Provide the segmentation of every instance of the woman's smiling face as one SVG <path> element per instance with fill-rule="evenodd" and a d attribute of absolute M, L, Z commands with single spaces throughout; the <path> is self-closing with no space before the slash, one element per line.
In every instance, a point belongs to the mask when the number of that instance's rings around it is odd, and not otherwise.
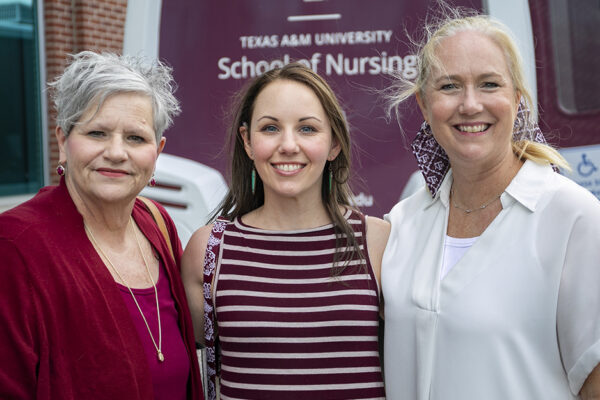
<path fill-rule="evenodd" d="M 80 119 L 80 124 L 74 126 L 68 137 L 58 127 L 57 132 L 61 161 L 66 163 L 66 182 L 70 192 L 73 196 L 87 204 L 107 205 L 112 203 L 120 206 L 124 202 L 132 201 L 146 185 L 154 170 L 156 160 L 164 145 L 165 137 L 157 145 L 153 124 L 152 104 L 150 98 L 136 93 L 122 93 L 109 96 L 96 113 L 97 103 L 91 104 Z"/>
<path fill-rule="evenodd" d="M 256 98 L 249 127 L 240 129 L 244 141 L 247 154 L 253 160 L 257 172 L 263 182 L 265 194 L 265 201 L 280 196 L 306 199 L 310 201 L 320 200 L 323 174 L 326 161 L 335 159 L 341 149 L 333 139 L 331 126 L 324 109 L 315 93 L 308 86 L 295 81 L 280 79 L 267 85 Z"/>
<path fill-rule="evenodd" d="M 452 164 L 461 163 L 486 165 L 505 158 L 508 152 L 512 153 L 511 143 L 513 126 L 519 102 L 520 94 L 515 90 L 505 56 L 500 46 L 483 33 L 472 31 L 463 31 L 440 40 L 435 52 L 439 62 L 438 68 L 433 68 L 423 91 L 417 98 L 420 107 L 424 117 L 431 126 L 434 137 L 447 153 Z"/>

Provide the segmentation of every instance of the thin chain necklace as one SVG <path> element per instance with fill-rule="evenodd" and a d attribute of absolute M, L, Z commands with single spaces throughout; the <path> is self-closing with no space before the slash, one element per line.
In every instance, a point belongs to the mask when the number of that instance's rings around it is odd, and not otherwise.
<path fill-rule="evenodd" d="M 162 334 L 160 312 L 156 285 L 151 275 L 147 260 L 142 250 L 138 235 L 133 224 L 133 220 L 131 215 L 129 221 L 133 230 L 137 245 L 143 259 L 148 275 L 153 286 L 156 302 L 158 325 L 158 346 L 151 331 L 149 325 L 135 296 L 131 288 L 99 245 L 88 226 L 84 223 L 85 230 L 89 235 L 93 243 L 107 261 L 110 266 L 127 288 L 129 291 L 141 315 L 157 353 L 157 357 L 160 362 L 164 362 L 164 356 L 161 350 L 162 346 Z"/>
<path fill-rule="evenodd" d="M 501 196 L 503 192 L 494 197 L 490 200 L 482 205 L 476 208 L 468 209 L 470 208 L 464 208 L 458 205 L 455 201 L 454 191 L 454 187 L 452 187 L 451 190 L 452 203 L 454 207 L 466 213 L 467 214 L 469 214 L 475 211 L 483 210 L 484 209 L 501 197 Z"/>

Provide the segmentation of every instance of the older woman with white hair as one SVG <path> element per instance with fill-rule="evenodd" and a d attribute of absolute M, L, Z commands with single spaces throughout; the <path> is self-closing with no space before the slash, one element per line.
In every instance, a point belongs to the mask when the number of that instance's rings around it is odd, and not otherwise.
<path fill-rule="evenodd" d="M 87 52 L 76 54 L 63 74 L 52 84 L 57 114 L 56 135 L 60 151 L 57 173 L 61 176 L 60 185 L 44 188 L 31 200 L 0 215 L 0 325 L 0 399 L 198 399 L 202 396 L 191 321 L 178 267 L 182 249 L 173 223 L 163 209 L 152 202 L 136 198 L 140 191 L 151 181 L 157 158 L 166 143 L 163 134 L 179 111 L 178 102 L 172 93 L 174 88 L 170 68 L 159 62 L 146 63 L 139 58 Z"/>
<path fill-rule="evenodd" d="M 566 162 L 554 149 L 545 144 L 538 127 L 526 110 L 532 106 L 517 48 L 507 28 L 487 16 L 457 12 L 442 5 L 448 12 L 426 30 L 424 45 L 419 50 L 419 75 L 415 82 L 398 82 L 395 105 L 415 95 L 426 122 L 413 145 L 428 186 L 395 206 L 386 218 L 393 224 L 382 264 L 382 285 L 385 302 L 385 371 L 387 396 L 392 399 L 476 399 L 499 400 L 600 398 L 600 204 L 593 195 L 553 170 L 553 166 L 566 167 Z"/>

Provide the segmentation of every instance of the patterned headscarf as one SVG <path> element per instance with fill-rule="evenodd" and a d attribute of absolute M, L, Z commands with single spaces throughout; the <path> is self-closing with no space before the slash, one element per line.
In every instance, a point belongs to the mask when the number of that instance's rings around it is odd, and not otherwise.
<path fill-rule="evenodd" d="M 413 153 L 417 160 L 418 166 L 424 177 L 432 197 L 434 197 L 439 189 L 444 178 L 450 167 L 448 156 L 444 149 L 442 148 L 433 136 L 430 125 L 424 121 L 421 127 L 411 145 Z M 547 144 L 546 140 L 537 123 L 537 122 L 530 123 L 530 111 L 523 100 L 521 100 L 514 123 L 513 130 L 513 141 L 529 140 L 543 144 Z"/>

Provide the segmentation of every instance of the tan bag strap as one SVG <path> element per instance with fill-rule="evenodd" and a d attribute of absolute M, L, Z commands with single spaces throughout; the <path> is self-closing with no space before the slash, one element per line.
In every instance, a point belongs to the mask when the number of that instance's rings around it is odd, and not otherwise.
<path fill-rule="evenodd" d="M 169 234 L 166 225 L 165 221 L 162 215 L 155 204 L 149 199 L 145 197 L 141 196 L 137 196 L 138 199 L 143 202 L 155 221 L 167 244 L 171 256 L 174 262 L 175 259 Z"/>

